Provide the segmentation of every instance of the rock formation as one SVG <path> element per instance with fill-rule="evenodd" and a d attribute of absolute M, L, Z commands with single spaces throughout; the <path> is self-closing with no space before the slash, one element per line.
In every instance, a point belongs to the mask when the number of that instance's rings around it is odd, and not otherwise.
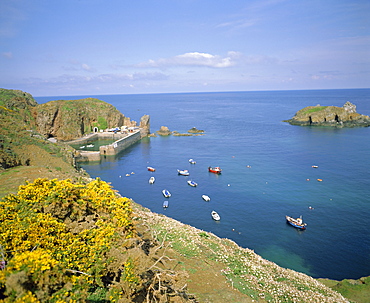
<path fill-rule="evenodd" d="M 98 131 L 122 126 L 133 127 L 137 126 L 136 122 L 125 116 L 121 113 L 113 106 L 103 101 L 91 98 L 76 100 L 63 100 L 51 101 L 37 106 L 34 110 L 34 115 L 36 122 L 38 132 L 47 137 L 55 137 L 59 140 L 65 141 L 81 137 L 86 134 L 94 131 Z M 145 115 L 140 123 L 145 128 L 143 132 L 143 137 L 149 133 L 149 116 Z"/>
<path fill-rule="evenodd" d="M 204 130 L 199 130 L 195 127 L 193 127 L 187 131 L 189 132 L 187 133 L 204 133 Z"/>
<path fill-rule="evenodd" d="M 160 130 L 157 131 L 157 134 L 163 136 L 167 136 L 171 134 L 171 132 L 168 127 L 164 126 L 161 126 Z"/>
<path fill-rule="evenodd" d="M 10 90 L 0 88 L 0 110 L 16 114 L 22 119 L 22 127 L 25 129 L 34 129 L 46 138 L 50 138 L 54 137 L 62 141 L 66 141 L 81 137 L 88 133 L 112 128 L 125 126 L 130 127 L 136 127 L 137 123 L 121 113 L 112 105 L 100 100 L 93 98 L 89 98 L 77 100 L 60 100 L 52 101 L 42 104 L 38 104 L 29 93 L 26 93 L 19 90 Z M 141 118 L 140 125 L 143 128 L 141 132 L 143 137 L 149 134 L 150 130 L 150 117 L 146 115 Z"/>
<path fill-rule="evenodd" d="M 84 135 L 93 131 L 95 127 L 99 129 L 104 129 L 123 126 L 125 122 L 131 126 L 125 119 L 124 115 L 118 111 L 115 107 L 103 101 L 92 98 L 85 98 L 87 99 L 73 100 L 63 100 L 51 101 L 37 106 L 34 111 L 34 115 L 36 122 L 38 132 L 47 137 L 55 137 L 61 140 L 70 140 Z"/>
<path fill-rule="evenodd" d="M 149 115 L 145 115 L 141 117 L 140 123 L 140 127 L 142 130 L 142 137 L 144 137 L 150 134 L 150 117 Z"/>
<path fill-rule="evenodd" d="M 347 100 L 343 107 L 331 106 L 321 106 L 319 105 L 306 107 L 297 112 L 294 117 L 288 120 L 284 120 L 284 122 L 287 122 L 293 125 L 310 126 L 319 126 L 342 127 L 358 127 L 356 126 L 365 127 L 370 126 L 370 117 L 365 115 L 358 114 L 356 111 L 356 106 Z"/>

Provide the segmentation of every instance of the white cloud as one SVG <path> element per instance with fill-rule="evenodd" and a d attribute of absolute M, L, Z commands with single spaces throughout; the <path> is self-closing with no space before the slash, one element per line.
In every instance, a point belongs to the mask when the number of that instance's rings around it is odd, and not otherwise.
<path fill-rule="evenodd" d="M 228 22 L 225 22 L 217 25 L 216 28 L 229 28 L 238 29 L 250 27 L 254 26 L 258 21 L 259 20 L 255 18 L 251 19 L 241 18 L 243 19 L 240 19 Z"/>
<path fill-rule="evenodd" d="M 6 58 L 11 59 L 13 58 L 13 56 L 12 52 L 4 52 L 3 51 L 2 56 Z"/>
<path fill-rule="evenodd" d="M 224 68 L 229 67 L 235 65 L 237 58 L 241 55 L 237 52 L 231 51 L 224 57 L 217 55 L 207 54 L 209 53 L 191 52 L 187 53 L 168 58 L 163 58 L 156 60 L 150 60 L 146 62 L 136 65 L 139 67 L 158 67 L 181 66 L 202 66 L 214 68 Z"/>
<path fill-rule="evenodd" d="M 88 71 L 93 71 L 93 69 L 87 64 L 83 63 L 81 66 L 83 70 Z"/>

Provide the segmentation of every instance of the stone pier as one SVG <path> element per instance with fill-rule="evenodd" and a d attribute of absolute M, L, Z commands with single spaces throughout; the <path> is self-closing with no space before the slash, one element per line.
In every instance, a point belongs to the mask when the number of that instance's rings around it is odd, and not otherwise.
<path fill-rule="evenodd" d="M 73 141 L 73 143 L 89 143 L 100 138 L 110 138 L 108 137 L 119 138 L 111 144 L 103 146 L 100 146 L 99 151 L 76 151 L 75 158 L 76 162 L 100 161 L 102 156 L 112 156 L 116 155 L 128 147 L 141 140 L 145 136 L 147 135 L 146 130 L 141 129 L 135 129 L 125 134 L 116 133 L 118 134 L 103 132 L 105 133 L 95 133 L 79 139 Z"/>

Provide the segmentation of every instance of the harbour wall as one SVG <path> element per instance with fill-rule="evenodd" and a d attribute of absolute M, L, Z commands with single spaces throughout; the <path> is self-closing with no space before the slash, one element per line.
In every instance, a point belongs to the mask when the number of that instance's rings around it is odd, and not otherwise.
<path fill-rule="evenodd" d="M 116 134 L 106 132 L 102 133 L 95 133 L 79 139 L 69 142 L 84 144 L 90 143 L 99 138 L 119 138 L 110 145 L 100 146 L 99 151 L 76 151 L 75 157 L 75 161 L 78 162 L 101 161 L 101 157 L 108 156 L 112 156 L 116 155 L 128 147 L 141 140 L 143 136 L 143 129 L 139 129 L 123 134 L 118 133 Z"/>

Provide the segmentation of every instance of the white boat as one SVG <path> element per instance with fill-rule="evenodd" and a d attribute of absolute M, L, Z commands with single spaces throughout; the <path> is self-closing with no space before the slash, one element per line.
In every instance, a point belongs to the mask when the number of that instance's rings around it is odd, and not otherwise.
<path fill-rule="evenodd" d="M 181 170 L 177 169 L 179 175 L 188 176 L 189 176 L 189 171 L 187 170 Z"/>
<path fill-rule="evenodd" d="M 198 185 L 197 183 L 191 180 L 188 180 L 187 182 L 190 186 L 195 187 Z"/>
<path fill-rule="evenodd" d="M 163 208 L 167 208 L 168 206 L 168 201 L 164 201 L 163 204 Z"/>
<path fill-rule="evenodd" d="M 192 159 L 189 159 L 189 163 L 192 164 L 196 164 L 196 161 Z"/>
<path fill-rule="evenodd" d="M 210 197 L 207 195 L 202 195 L 203 200 L 208 202 L 209 200 L 210 202 Z"/>
<path fill-rule="evenodd" d="M 220 219 L 220 216 L 219 215 L 216 211 L 212 211 L 211 214 L 212 218 L 217 221 L 221 220 Z"/>
<path fill-rule="evenodd" d="M 88 144 L 90 145 L 87 145 L 85 146 L 89 148 L 94 147 L 94 144 Z"/>
<path fill-rule="evenodd" d="M 155 177 L 151 177 L 149 180 L 149 184 L 153 184 L 155 181 Z"/>
<path fill-rule="evenodd" d="M 307 224 L 303 222 L 302 217 L 301 215 L 299 218 L 293 218 L 289 216 L 286 215 L 286 219 L 287 223 L 288 223 L 293 226 L 299 229 L 305 230 L 307 225 Z"/>
<path fill-rule="evenodd" d="M 163 191 L 162 189 L 162 195 L 163 193 L 164 197 L 168 198 L 171 197 L 171 194 L 168 190 L 164 189 Z"/>

